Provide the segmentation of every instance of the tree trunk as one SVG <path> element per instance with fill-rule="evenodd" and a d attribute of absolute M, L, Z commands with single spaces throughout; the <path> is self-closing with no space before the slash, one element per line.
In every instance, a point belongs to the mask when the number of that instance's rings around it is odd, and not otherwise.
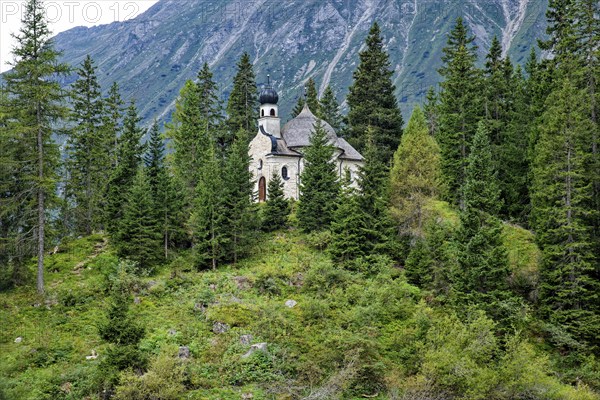
<path fill-rule="evenodd" d="M 45 196 L 43 184 L 44 170 L 43 131 L 42 133 L 40 104 L 38 102 L 37 107 L 37 118 L 38 128 L 37 133 L 38 167 L 38 190 L 37 197 L 38 227 L 37 231 L 38 237 L 38 255 L 37 278 L 37 289 L 39 294 L 44 294 L 44 261 L 45 213 Z"/>

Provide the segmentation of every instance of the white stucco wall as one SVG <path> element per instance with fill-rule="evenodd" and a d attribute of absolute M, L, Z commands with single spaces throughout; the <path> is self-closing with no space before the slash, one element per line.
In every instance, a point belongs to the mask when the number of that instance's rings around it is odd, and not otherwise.
<path fill-rule="evenodd" d="M 286 198 L 298 199 L 300 194 L 299 188 L 300 182 L 300 175 L 304 167 L 304 160 L 300 157 L 276 155 L 271 154 L 271 139 L 259 132 L 250 143 L 249 148 L 249 154 L 251 158 L 250 169 L 252 173 L 254 182 L 254 193 L 258 201 L 259 181 L 261 177 L 265 178 L 267 187 L 269 181 L 274 174 L 278 174 L 282 177 L 284 194 Z M 344 178 L 346 169 L 350 169 L 353 182 L 353 186 L 357 186 L 358 171 L 363 162 L 358 161 L 338 159 L 340 153 L 336 152 L 334 156 L 336 160 L 337 170 L 340 178 Z M 288 175 L 288 179 L 283 179 L 282 174 L 282 167 L 287 167 Z"/>

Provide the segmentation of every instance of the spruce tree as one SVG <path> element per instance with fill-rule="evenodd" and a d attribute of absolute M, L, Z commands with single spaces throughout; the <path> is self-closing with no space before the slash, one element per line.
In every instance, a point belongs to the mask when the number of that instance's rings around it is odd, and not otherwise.
<path fill-rule="evenodd" d="M 222 177 L 223 162 L 217 155 L 216 145 L 212 139 L 207 150 L 207 154 L 196 190 L 195 206 L 191 215 L 189 224 L 192 232 L 192 242 L 197 268 L 202 269 L 210 267 L 214 270 L 225 255 L 225 249 L 228 244 L 228 233 L 225 219 L 224 192 Z"/>
<path fill-rule="evenodd" d="M 368 216 L 363 208 L 358 195 L 351 187 L 345 186 L 340 197 L 339 204 L 334 213 L 331 225 L 331 241 L 328 247 L 328 251 L 335 260 L 344 263 L 368 255 L 373 248 L 373 244 L 366 240 L 369 235 L 368 229 L 372 228 L 369 224 Z"/>
<path fill-rule="evenodd" d="M 265 231 L 269 232 L 285 228 L 287 225 L 288 216 L 290 212 L 290 205 L 287 199 L 284 198 L 283 183 L 279 174 L 273 174 L 268 184 L 267 191 L 267 200 L 263 209 L 262 228 Z"/>
<path fill-rule="evenodd" d="M 363 152 L 364 159 L 363 164 L 358 171 L 357 185 L 359 190 L 357 198 L 363 216 L 359 217 L 365 221 L 363 229 L 363 251 L 367 254 L 374 252 L 395 256 L 396 250 L 395 236 L 396 230 L 394 222 L 389 211 L 389 174 L 385 164 L 380 155 L 380 150 L 374 142 L 374 131 L 370 126 L 367 130 L 367 137 L 366 146 Z"/>
<path fill-rule="evenodd" d="M 164 259 L 168 258 L 168 253 L 173 244 L 173 242 L 182 237 L 183 219 L 182 204 L 183 198 L 165 164 L 165 146 L 156 121 L 155 121 L 150 130 L 147 152 L 144 159 L 151 193 L 154 206 L 154 215 L 161 230 L 164 252 Z"/>
<path fill-rule="evenodd" d="M 335 164 L 332 159 L 334 152 L 333 146 L 328 142 L 327 133 L 322 124 L 321 120 L 316 121 L 310 140 L 310 145 L 306 148 L 304 156 L 304 168 L 301 174 L 300 195 L 297 215 L 300 228 L 306 232 L 320 231 L 328 229 L 333 217 L 333 213 L 337 204 L 339 193 L 339 183 Z"/>
<path fill-rule="evenodd" d="M 320 104 L 318 97 L 318 92 L 316 87 L 316 83 L 312 77 L 306 82 L 305 89 L 306 87 L 306 102 L 313 114 L 318 116 L 321 115 Z"/>
<path fill-rule="evenodd" d="M 248 136 L 248 141 L 251 134 L 254 134 L 257 130 L 258 91 L 256 83 L 255 75 L 249 54 L 245 52 L 240 59 L 237 65 L 237 73 L 233 80 L 233 88 L 229 97 L 226 110 L 228 115 L 228 127 L 231 132 L 236 132 L 240 129 L 244 129 Z"/>
<path fill-rule="evenodd" d="M 380 150 L 381 156 L 385 163 L 389 162 L 398 146 L 401 138 L 403 121 L 394 92 L 395 88 L 392 82 L 393 72 L 390 68 L 390 63 L 388 55 L 385 51 L 379 25 L 375 22 L 372 26 L 366 40 L 366 49 L 359 54 L 360 63 L 353 75 L 354 81 L 349 90 L 347 101 L 349 107 L 348 118 L 349 129 L 347 136 L 348 141 L 359 151 L 364 150 L 366 143 L 365 133 L 369 125 L 374 129 L 374 140 L 376 145 Z"/>
<path fill-rule="evenodd" d="M 183 183 L 186 203 L 186 209 L 190 208 L 196 195 L 195 191 L 200 179 L 200 176 L 210 141 L 208 132 L 201 116 L 197 85 L 191 81 L 187 81 L 181 90 L 175 106 L 171 124 L 167 125 L 166 135 L 170 140 L 173 152 L 171 160 L 177 180 Z"/>
<path fill-rule="evenodd" d="M 320 101 L 320 108 L 319 106 L 320 113 L 319 118 L 320 118 L 327 122 L 339 133 L 343 126 L 343 118 L 340 112 L 340 107 L 332 87 L 328 85 Z"/>
<path fill-rule="evenodd" d="M 146 365 L 146 358 L 139 347 L 139 343 L 145 335 L 145 329 L 135 321 L 129 309 L 130 299 L 129 290 L 118 286 L 111 290 L 109 307 L 106 313 L 105 320 L 100 323 L 98 329 L 101 339 L 109 344 L 106 354 L 102 359 L 99 366 L 101 373 L 100 389 L 109 397 L 119 383 L 119 372 L 132 368 L 139 372 L 143 371 Z"/>
<path fill-rule="evenodd" d="M 140 119 L 137 113 L 137 109 L 133 100 L 132 100 L 127 110 L 123 125 L 123 133 L 119 139 L 119 143 L 117 151 L 117 165 L 113 170 L 108 184 L 107 203 L 107 219 L 106 223 L 109 233 L 115 238 L 119 229 L 120 220 L 123 216 L 123 208 L 127 200 L 127 194 L 132 185 L 143 155 L 144 147 L 140 142 L 144 132 L 139 126 Z"/>
<path fill-rule="evenodd" d="M 57 122 L 66 116 L 66 109 L 62 103 L 65 96 L 56 77 L 68 71 L 68 66 L 58 62 L 59 53 L 54 48 L 43 5 L 42 0 L 28 0 L 25 5 L 19 33 L 12 36 L 17 41 L 12 53 L 15 59 L 12 70 L 3 75 L 8 96 L 7 106 L 11 121 L 14 144 L 23 154 L 19 155 L 22 161 L 13 175 L 19 182 L 19 192 L 11 193 L 9 202 L 19 202 L 24 209 L 16 212 L 24 217 L 17 222 L 22 226 L 14 226 L 15 230 L 33 231 L 37 258 L 37 289 L 39 293 L 44 293 L 44 257 L 45 253 L 47 216 L 55 198 L 56 186 L 56 175 L 59 158 L 58 147 L 53 139 L 54 128 Z"/>
<path fill-rule="evenodd" d="M 536 231 L 536 236 L 543 254 L 541 277 L 540 297 L 542 314 L 552 322 L 563 326 L 578 339 L 592 346 L 600 345 L 599 303 L 596 298 L 600 288 L 598 277 L 598 256 L 593 247 L 593 216 L 599 211 L 590 207 L 593 194 L 592 181 L 588 168 L 591 156 L 589 149 L 589 135 L 594 126 L 587 116 L 587 104 L 583 90 L 577 90 L 569 79 L 565 79 L 560 88 L 551 94 L 547 101 L 548 106 L 539 128 L 539 139 L 536 146 L 533 168 L 532 197 L 532 224 Z"/>
<path fill-rule="evenodd" d="M 489 132 L 481 121 L 471 144 L 471 152 L 469 156 L 463 193 L 465 206 L 461 213 L 461 226 L 458 236 L 460 249 L 459 254 L 459 267 L 454 277 L 454 288 L 459 300 L 458 306 L 463 302 L 479 305 L 495 319 L 505 322 L 507 316 L 504 311 L 512 296 L 508 288 L 509 271 L 507 253 L 502 241 L 502 222 L 492 215 L 500 208 L 500 192 L 492 157 Z"/>
<path fill-rule="evenodd" d="M 89 54 L 82 63 L 81 67 L 77 70 L 78 78 L 71 89 L 72 108 L 70 119 L 74 125 L 67 144 L 67 167 L 69 180 L 66 184 L 66 200 L 73 203 L 73 212 L 75 220 L 75 232 L 89 235 L 102 226 L 102 205 L 108 177 L 112 162 L 111 155 L 113 150 L 114 142 L 106 130 L 102 130 L 103 102 L 101 95 L 101 89 L 96 77 L 96 68 Z"/>
<path fill-rule="evenodd" d="M 475 38 L 470 36 L 462 18 L 458 18 L 456 23 L 449 35 L 447 45 L 443 50 L 443 65 L 439 72 L 443 79 L 441 86 L 439 110 L 440 120 L 440 127 L 436 138 L 441 150 L 442 158 L 442 169 L 445 183 L 448 189 L 447 196 L 449 200 L 464 207 L 464 202 L 460 195 L 462 186 L 465 182 L 467 159 L 469 152 L 469 145 L 476 130 L 476 123 L 481 116 L 480 85 L 480 72 L 476 69 L 475 64 L 477 58 L 476 47 L 473 43 Z"/>
<path fill-rule="evenodd" d="M 479 210 L 491 215 L 497 215 L 501 205 L 500 190 L 491 142 L 489 136 L 489 130 L 484 122 L 480 122 L 472 142 L 472 152 L 468 158 L 467 179 L 462 189 L 465 200 L 468 204 L 469 208 Z"/>
<path fill-rule="evenodd" d="M 221 101 L 219 97 L 219 90 L 217 84 L 213 78 L 213 74 L 206 62 L 197 75 L 196 94 L 199 100 L 198 103 L 199 114 L 203 128 L 207 135 L 214 137 L 221 153 L 232 144 L 236 132 L 229 132 L 224 125 L 224 121 Z"/>
<path fill-rule="evenodd" d="M 141 271 L 152 271 L 153 267 L 161 260 L 161 230 L 160 221 L 156 216 L 156 207 L 152 195 L 152 189 L 145 167 L 139 167 L 123 204 L 123 215 L 118 228 L 116 244 L 119 256 L 136 262 Z"/>
<path fill-rule="evenodd" d="M 433 86 L 428 89 L 426 96 L 426 102 L 423 109 L 428 124 L 430 135 L 437 137 L 439 130 L 439 98 Z"/>
<path fill-rule="evenodd" d="M 424 207 L 430 201 L 441 194 L 441 167 L 440 150 L 434 138 L 430 135 L 425 117 L 420 108 L 416 107 L 413 112 L 398 149 L 394 155 L 394 160 L 390 175 L 390 200 L 392 213 L 399 227 L 398 231 L 405 235 L 421 237 L 426 217 Z"/>
<path fill-rule="evenodd" d="M 113 144 L 109 154 L 112 160 L 111 167 L 115 168 L 118 163 L 117 157 L 118 139 L 122 131 L 123 113 L 124 109 L 123 108 L 124 102 L 121 96 L 119 87 L 117 83 L 113 82 L 104 101 L 102 123 L 102 127 L 103 135 L 107 141 L 111 140 Z"/>
<path fill-rule="evenodd" d="M 22 131 L 18 120 L 13 116 L 10 101 L 4 88 L 0 88 L 0 164 L 3 168 L 0 168 L 0 263 L 2 270 L 0 270 L 0 284 L 2 288 L 17 285 L 25 284 L 28 279 L 28 261 L 35 252 L 36 243 L 27 232 L 32 232 L 35 222 L 34 210 L 31 204 L 35 197 L 23 195 L 30 191 L 31 182 L 21 179 L 25 174 L 24 166 L 31 162 L 28 157 L 32 150 L 32 143 L 23 140 Z M 22 194 L 23 199 L 27 198 L 28 202 L 16 201 L 18 194 Z"/>
<path fill-rule="evenodd" d="M 306 102 L 306 101 L 305 93 L 298 97 L 298 99 L 294 107 L 291 112 L 291 118 L 294 118 L 299 115 L 302 111 Z"/>
<path fill-rule="evenodd" d="M 249 168 L 250 158 L 248 152 L 247 137 L 244 130 L 240 130 L 237 135 L 227 154 L 223 172 L 223 183 L 224 223 L 228 238 L 225 258 L 236 263 L 241 256 L 246 253 L 253 237 L 258 224 L 255 205 L 252 200 L 253 187 L 252 174 Z"/>

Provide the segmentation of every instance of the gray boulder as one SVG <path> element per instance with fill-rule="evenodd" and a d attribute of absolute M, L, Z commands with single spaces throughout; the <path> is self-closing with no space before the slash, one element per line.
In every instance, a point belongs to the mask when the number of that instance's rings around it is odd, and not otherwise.
<path fill-rule="evenodd" d="M 267 353 L 267 343 L 256 343 L 258 344 L 253 344 L 250 348 L 248 352 L 243 355 L 242 354 L 242 358 L 247 358 L 249 357 L 256 352 L 260 352 Z"/>
<path fill-rule="evenodd" d="M 230 326 L 227 324 L 220 322 L 215 322 L 213 325 L 213 332 L 216 334 L 221 334 L 226 332 L 230 330 Z"/>

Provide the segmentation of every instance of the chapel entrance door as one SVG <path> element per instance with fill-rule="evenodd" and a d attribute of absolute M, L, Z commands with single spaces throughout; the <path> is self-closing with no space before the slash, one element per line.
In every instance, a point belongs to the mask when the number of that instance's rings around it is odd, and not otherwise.
<path fill-rule="evenodd" d="M 266 201 L 266 181 L 265 177 L 261 177 L 259 180 L 259 202 L 263 202 Z"/>

